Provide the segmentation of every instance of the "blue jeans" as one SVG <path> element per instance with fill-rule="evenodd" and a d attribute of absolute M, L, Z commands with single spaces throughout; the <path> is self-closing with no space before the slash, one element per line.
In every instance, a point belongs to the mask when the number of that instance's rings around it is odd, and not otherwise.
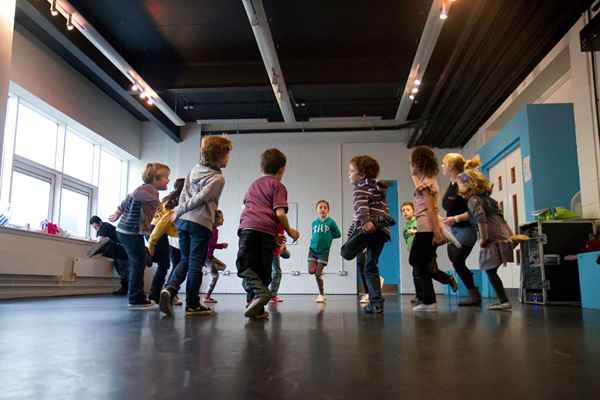
<path fill-rule="evenodd" d="M 200 303 L 199 294 L 203 274 L 202 270 L 207 258 L 208 246 L 212 233 L 209 229 L 199 224 L 185 220 L 177 220 L 176 225 L 178 230 L 181 258 L 179 263 L 173 272 L 166 287 L 174 294 L 176 294 L 180 286 L 187 277 L 186 290 L 186 305 L 189 307 L 198 307 Z"/>
<path fill-rule="evenodd" d="M 381 305 L 383 302 L 378 264 L 381 253 L 388 238 L 384 232 L 378 230 L 373 233 L 358 232 L 347 240 L 347 241 L 342 247 L 341 254 L 347 261 L 357 257 L 366 249 L 366 260 L 362 256 L 357 259 L 357 266 L 366 284 L 368 291 L 370 304 Z"/>
<path fill-rule="evenodd" d="M 270 290 L 273 296 L 277 296 L 282 276 L 282 273 L 280 263 L 280 256 L 275 256 L 274 254 L 272 264 L 272 282 L 271 280 Z"/>
<path fill-rule="evenodd" d="M 127 254 L 129 269 L 129 275 L 128 298 L 130 304 L 139 304 L 147 301 L 144 289 L 145 253 L 146 254 L 144 238 L 143 235 L 133 234 L 126 234 L 118 232 L 117 233 L 119 241 L 125 250 Z"/>

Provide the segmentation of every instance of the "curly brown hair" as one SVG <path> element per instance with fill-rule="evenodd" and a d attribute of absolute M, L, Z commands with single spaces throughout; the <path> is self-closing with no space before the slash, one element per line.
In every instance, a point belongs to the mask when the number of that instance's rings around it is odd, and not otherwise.
<path fill-rule="evenodd" d="M 285 155 L 278 149 L 273 148 L 267 150 L 262 153 L 261 158 L 261 168 L 264 173 L 270 175 L 274 175 L 278 173 L 280 169 L 286 166 L 287 159 Z"/>
<path fill-rule="evenodd" d="M 375 179 L 378 177 L 380 169 L 379 164 L 377 160 L 367 155 L 360 155 L 352 158 L 350 162 L 358 171 L 362 175 L 369 179 Z"/>
<path fill-rule="evenodd" d="M 417 146 L 413 151 L 411 155 L 411 162 L 414 168 L 418 170 L 418 172 L 423 174 L 428 177 L 432 177 L 437 175 L 439 171 L 439 167 L 437 159 L 433 151 L 430 147 L 426 146 Z"/>
<path fill-rule="evenodd" d="M 201 146 L 201 156 L 202 164 L 207 165 L 212 167 L 216 167 L 218 162 L 224 158 L 232 149 L 232 143 L 228 138 L 223 135 L 219 136 L 207 136 L 202 139 Z"/>

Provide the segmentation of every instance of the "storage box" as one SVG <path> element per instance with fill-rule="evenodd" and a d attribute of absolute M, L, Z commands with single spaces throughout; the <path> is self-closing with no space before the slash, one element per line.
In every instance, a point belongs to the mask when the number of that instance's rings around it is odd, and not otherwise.
<path fill-rule="evenodd" d="M 583 308 L 596 309 L 600 310 L 600 258 L 600 251 L 596 252 L 578 254 L 579 277 L 581 293 L 581 304 Z"/>

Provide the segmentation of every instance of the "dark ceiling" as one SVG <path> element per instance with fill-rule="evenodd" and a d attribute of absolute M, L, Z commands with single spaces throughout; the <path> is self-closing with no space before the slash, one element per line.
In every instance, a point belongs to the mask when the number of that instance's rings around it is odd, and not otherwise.
<path fill-rule="evenodd" d="M 81 13 L 185 121 L 253 118 L 282 121 L 242 0 L 70 0 L 71 4 Z M 285 1 L 264 0 L 266 13 L 298 122 L 314 118 L 377 116 L 387 119 L 394 118 L 432 2 L 428 0 L 376 0 L 372 1 L 322 0 Z M 423 85 L 407 119 L 419 122 L 411 144 L 423 143 L 446 147 L 464 144 L 574 23 L 593 0 L 459 0 L 454 3 L 423 80 Z M 175 128 L 147 107 L 141 108 L 122 96 L 128 90 L 125 80 L 76 32 L 68 32 L 49 16 L 47 0 L 19 0 L 17 20 L 128 109 L 140 119 L 158 119 L 173 132 Z M 122 90 L 116 90 L 97 77 L 94 68 L 68 52 L 63 38 L 51 38 L 39 27 L 41 19 L 31 16 L 35 9 L 118 84 L 122 84 Z"/>

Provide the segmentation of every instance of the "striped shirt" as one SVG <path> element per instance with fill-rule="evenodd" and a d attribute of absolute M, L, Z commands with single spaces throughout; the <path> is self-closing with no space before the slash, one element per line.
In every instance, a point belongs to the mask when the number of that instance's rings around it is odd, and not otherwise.
<path fill-rule="evenodd" d="M 370 221 L 377 225 L 381 217 L 390 217 L 389 213 L 389 209 L 386 201 L 385 190 L 380 187 L 375 179 L 368 179 L 366 178 L 354 184 L 353 193 L 353 206 L 354 214 L 353 221 L 348 232 L 348 237 L 353 236 L 357 231 L 361 230 L 363 225 Z M 392 237 L 389 227 L 383 227 L 382 230 L 388 237 Z"/>
<path fill-rule="evenodd" d="M 151 184 L 144 184 L 136 189 L 133 193 L 129 194 L 119 207 L 121 213 L 120 220 L 117 227 L 117 231 L 121 233 L 138 235 L 149 234 L 151 231 L 151 222 L 157 209 L 160 204 L 158 191 Z"/>

